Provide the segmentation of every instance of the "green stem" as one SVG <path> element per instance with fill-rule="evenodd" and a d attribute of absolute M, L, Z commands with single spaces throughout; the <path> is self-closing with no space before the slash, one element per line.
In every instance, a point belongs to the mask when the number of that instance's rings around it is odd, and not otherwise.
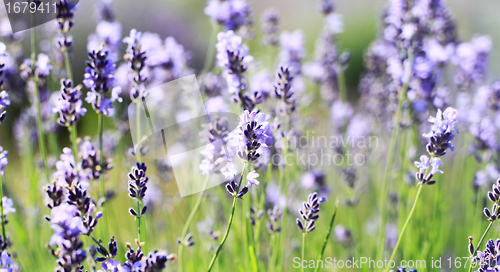
<path fill-rule="evenodd" d="M 43 132 L 43 124 L 41 116 L 41 109 L 38 82 L 35 75 L 33 75 L 33 79 L 32 81 L 34 89 L 34 100 L 36 108 L 36 113 L 37 133 L 39 145 L 39 149 L 41 154 L 44 171 L 45 176 L 47 181 L 50 181 L 50 176 L 47 161 L 47 156 L 45 138 Z M 36 36 L 35 17 L 33 14 L 32 19 L 31 44 L 31 61 L 32 69 L 35 70 L 36 56 Z"/>
<path fill-rule="evenodd" d="M 343 103 L 347 102 L 347 95 L 345 78 L 345 74 L 341 64 L 339 64 L 338 79 L 338 84 L 340 99 Z"/>
<path fill-rule="evenodd" d="M 403 237 L 407 227 L 416 209 L 417 204 L 423 187 L 423 186 L 421 183 L 417 192 L 414 203 L 410 212 L 404 224 L 400 234 L 397 241 L 390 258 L 389 263 L 394 260 L 399 246 Z"/>
<path fill-rule="evenodd" d="M 219 29 L 218 25 L 212 24 L 212 31 L 210 37 L 209 45 L 206 58 L 205 59 L 202 74 L 208 72 L 212 66 L 215 53 L 215 43 L 217 39 L 217 33 Z"/>
<path fill-rule="evenodd" d="M 236 205 L 237 198 L 238 197 L 234 196 L 233 201 L 231 213 L 228 224 L 228 226 L 221 242 L 217 248 L 215 253 L 209 265 L 207 272 L 211 271 L 224 244 L 229 234 L 232 224 L 234 218 L 234 214 Z M 242 183 L 247 166 L 248 163 L 245 163 L 243 167 L 243 171 L 242 171 L 240 179 L 238 188 L 241 188 L 241 183 Z"/>
<path fill-rule="evenodd" d="M 328 231 L 323 244 L 318 260 L 323 260 L 324 253 L 328 242 L 332 232 L 335 219 L 337 211 L 337 208 L 335 208 L 334 212 L 330 221 L 330 223 Z M 320 266 L 316 267 L 314 271 L 317 272 L 319 268 L 319 267 Z"/>
<path fill-rule="evenodd" d="M 234 196 L 233 201 L 231 214 L 230 216 L 228 226 L 224 235 L 221 241 L 221 242 L 217 248 L 215 253 L 209 265 L 207 272 L 209 272 L 211 271 L 220 252 L 228 236 L 233 221 L 237 198 L 235 197 Z"/>
<path fill-rule="evenodd" d="M 138 214 L 136 218 L 138 227 L 138 241 L 141 242 L 142 240 L 142 215 L 141 211 L 142 209 L 141 205 L 142 206 L 141 202 L 142 202 L 139 198 L 137 201 L 137 212 Z"/>
<path fill-rule="evenodd" d="M 139 163 L 142 163 L 142 157 L 140 145 L 142 139 L 141 138 L 141 128 L 140 130 L 141 125 L 139 112 L 141 111 L 141 103 L 140 105 L 141 100 L 142 99 L 138 98 L 136 100 L 136 134 L 138 145 L 138 147 L 136 151 L 135 151 L 137 159 Z"/>
<path fill-rule="evenodd" d="M 256 210 L 260 211 L 264 209 L 264 204 L 266 188 L 271 176 L 272 164 L 272 160 L 270 160 L 268 164 L 268 165 L 265 182 L 264 183 L 263 188 L 260 194 L 259 199 L 258 209 Z M 256 250 L 257 256 L 260 252 L 260 238 L 262 222 L 262 216 L 261 218 L 257 218 L 255 233 Z"/>
<path fill-rule="evenodd" d="M 100 113 L 98 113 L 98 126 L 99 148 L 99 157 L 100 175 L 99 173 L 100 186 L 101 196 L 103 200 L 102 204 L 104 229 L 104 236 L 107 237 L 108 229 L 108 215 L 106 211 L 106 196 L 104 180 L 104 175 L 105 171 L 104 167 L 105 165 L 104 161 L 103 142 L 103 132 L 104 114 Z"/>
<path fill-rule="evenodd" d="M 409 65 L 410 69 L 408 69 L 403 85 L 399 93 L 398 104 L 395 121 L 389 145 L 388 155 L 386 161 L 383 177 L 382 186 L 381 201 L 380 205 L 381 219 L 379 227 L 379 235 L 377 257 L 376 259 L 378 260 L 382 259 L 384 249 L 385 239 L 385 227 L 387 220 L 387 200 L 389 180 L 389 173 L 392 166 L 393 166 L 395 154 L 396 142 L 398 141 L 399 135 L 400 124 L 402 117 L 404 100 L 406 99 L 406 94 L 409 86 L 409 82 L 411 78 L 413 63 L 413 54 L 410 50 L 408 58 L 410 63 Z"/>
<path fill-rule="evenodd" d="M 4 210 L 3 201 L 3 175 L 0 174 L 0 216 L 2 231 L 2 237 L 5 244 L 7 241 L 6 233 L 5 228 Z"/>
<path fill-rule="evenodd" d="M 273 245 L 272 249 L 271 258 L 268 265 L 268 270 L 269 272 L 273 271 L 273 272 L 275 271 L 276 259 L 277 248 L 274 246 L 276 242 L 276 234 L 273 232 L 271 235 L 271 240 L 270 245 Z"/>
<path fill-rule="evenodd" d="M 203 184 L 202 190 L 201 194 L 191 212 L 183 228 L 181 235 L 182 242 L 179 245 L 178 261 L 179 263 L 179 271 L 181 271 L 182 272 L 184 268 L 182 260 L 183 256 L 184 240 L 188 232 L 189 227 L 197 212 L 203 200 L 210 176 L 211 175 L 207 175 Z"/>
<path fill-rule="evenodd" d="M 73 153 L 76 162 L 78 155 L 77 138 L 77 132 L 76 123 L 75 125 L 67 127 L 70 134 L 70 139 L 72 147 Z"/>
<path fill-rule="evenodd" d="M 64 49 L 63 53 L 65 61 L 66 70 L 67 72 L 67 76 L 69 80 L 73 81 L 72 69 L 71 66 L 68 51 L 67 53 L 67 49 Z"/>
<path fill-rule="evenodd" d="M 302 237 L 302 248 L 301 259 L 301 263 L 304 259 L 305 253 L 305 244 L 306 236 L 307 232 L 304 231 Z M 301 265 L 301 271 L 304 272 L 304 266 Z"/>
<path fill-rule="evenodd" d="M 479 250 L 480 246 L 481 247 L 484 240 L 487 234 L 491 228 L 493 224 L 494 221 L 490 221 L 489 225 L 488 226 L 480 239 L 480 240 L 477 245 L 476 250 Z M 471 257 L 469 269 L 468 271 L 471 272 L 472 270 L 472 259 Z"/>

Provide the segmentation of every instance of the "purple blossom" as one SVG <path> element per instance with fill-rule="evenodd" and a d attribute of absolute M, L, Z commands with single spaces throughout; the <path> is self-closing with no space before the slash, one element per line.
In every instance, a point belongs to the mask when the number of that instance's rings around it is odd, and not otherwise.
<path fill-rule="evenodd" d="M 73 88 L 73 84 L 71 80 L 67 80 L 63 79 L 61 82 L 61 89 L 60 93 L 53 109 L 53 112 L 58 112 L 59 114 L 58 123 L 62 126 L 73 126 L 79 120 L 81 116 L 84 116 L 87 110 L 82 106 L 82 101 L 80 97 L 81 96 L 79 87 Z"/>
<path fill-rule="evenodd" d="M 259 186 L 260 182 L 257 179 L 260 175 L 254 170 L 250 172 L 246 175 L 246 178 L 250 185 Z"/>
<path fill-rule="evenodd" d="M 5 175 L 4 170 L 4 169 L 8 164 L 8 160 L 7 158 L 8 152 L 4 150 L 2 146 L 0 146 L 0 173 L 3 177 Z"/>
<path fill-rule="evenodd" d="M 432 162 L 431 163 L 432 168 L 431 173 L 431 175 L 433 175 L 437 172 L 442 173 L 444 172 L 439 169 L 439 167 L 440 167 L 442 163 L 441 159 L 437 158 L 433 158 Z"/>
<path fill-rule="evenodd" d="M 108 55 L 108 51 L 97 50 L 88 53 L 90 61 L 87 61 L 87 68 L 86 68 L 83 82 L 86 87 L 91 90 L 87 94 L 86 101 L 91 104 L 94 109 L 97 113 L 109 116 L 113 114 L 112 103 L 114 101 L 107 97 L 107 96 L 115 86 L 114 74 L 115 72 L 115 65 L 112 60 Z M 116 101 L 116 93 L 113 97 Z"/>
<path fill-rule="evenodd" d="M 238 172 L 239 171 L 237 167 L 231 162 L 228 162 L 221 170 L 221 172 L 227 180 L 228 179 L 234 178 L 234 177 Z"/>
<path fill-rule="evenodd" d="M 236 31 L 243 26 L 251 23 L 250 19 L 249 21 L 250 10 L 249 6 L 247 2 L 243 0 L 209 0 L 207 7 L 204 10 L 205 14 L 209 16 L 212 20 L 224 26 L 225 30 L 232 30 Z"/>
<path fill-rule="evenodd" d="M 420 163 L 419 161 L 415 161 L 414 164 L 417 168 L 419 168 L 421 172 L 426 169 L 430 166 L 430 161 L 428 156 L 424 155 L 423 154 L 420 158 Z"/>
<path fill-rule="evenodd" d="M 282 67 L 283 65 L 292 67 L 293 76 L 301 73 L 301 62 L 305 56 L 306 52 L 303 46 L 304 40 L 304 36 L 301 30 L 296 30 L 293 32 L 288 32 L 286 31 L 281 34 L 280 38 L 281 50 L 279 54 Z"/>
<path fill-rule="evenodd" d="M 5 196 L 3 196 L 2 199 L 3 211 L 3 215 L 4 217 L 8 215 L 9 213 L 13 213 L 17 211 L 16 210 L 13 206 L 13 200 Z"/>
<path fill-rule="evenodd" d="M 99 270 L 99 272 L 116 272 L 123 271 L 122 268 L 120 261 L 111 259 L 108 259 L 106 262 L 102 263 L 101 268 L 104 270 Z"/>

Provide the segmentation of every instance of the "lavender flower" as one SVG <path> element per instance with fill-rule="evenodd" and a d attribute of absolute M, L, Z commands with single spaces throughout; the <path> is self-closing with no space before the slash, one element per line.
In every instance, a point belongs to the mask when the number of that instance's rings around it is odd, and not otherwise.
<path fill-rule="evenodd" d="M 168 261 L 176 259 L 174 255 L 167 255 L 165 252 L 156 250 L 151 252 L 144 258 L 144 253 L 142 252 L 140 244 L 138 244 L 138 249 L 134 250 L 128 242 L 126 245 L 128 249 L 125 255 L 126 260 L 123 264 L 123 270 L 118 270 L 128 272 L 145 271 L 163 271 L 165 268 Z"/>
<path fill-rule="evenodd" d="M 486 207 L 482 210 L 490 222 L 497 220 L 500 215 L 500 207 L 498 203 L 500 199 L 500 179 L 496 179 L 498 180 L 492 185 L 492 190 L 487 193 L 488 198 L 493 204 L 491 210 Z"/>
<path fill-rule="evenodd" d="M 60 34 L 57 40 L 57 43 L 61 51 L 66 51 L 70 49 L 72 45 L 73 41 L 72 36 L 69 36 L 68 33 L 74 25 L 73 17 L 74 17 L 73 9 L 75 8 L 74 4 L 65 0 L 60 0 L 60 2 L 56 4 L 57 10 L 57 15 L 56 15 L 58 26 L 58 30 Z"/>
<path fill-rule="evenodd" d="M 3 213 L 4 219 L 5 221 L 5 217 L 10 213 L 12 213 L 16 212 L 16 210 L 13 206 L 13 200 L 5 196 L 2 197 Z"/>
<path fill-rule="evenodd" d="M 453 150 L 453 146 L 451 142 L 455 135 L 453 133 L 458 131 L 455 125 L 458 121 L 458 113 L 456 109 L 449 107 L 443 112 L 439 109 L 438 109 L 436 117 L 430 117 L 428 121 L 434 124 L 431 127 L 431 132 L 423 134 L 423 136 L 429 138 L 430 142 L 427 144 L 426 148 L 430 155 L 438 157 L 443 156 L 448 148 Z"/>
<path fill-rule="evenodd" d="M 50 63 L 50 60 L 48 56 L 40 52 L 34 66 L 33 65 L 31 59 L 25 59 L 23 63 L 20 67 L 21 71 L 21 77 L 25 80 L 29 80 L 34 77 L 39 80 L 43 80 L 47 78 L 49 74 L 53 67 Z"/>
<path fill-rule="evenodd" d="M 283 212 L 278 206 L 274 206 L 273 209 L 269 209 L 268 208 L 267 213 L 270 219 L 270 221 L 267 225 L 267 228 L 269 232 L 274 233 L 279 233 L 281 230 L 281 226 L 278 225 L 278 224 L 283 213 Z"/>
<path fill-rule="evenodd" d="M 144 74 L 144 70 L 146 67 L 146 52 L 142 50 L 142 33 L 134 29 L 132 29 L 129 36 L 124 38 L 122 41 L 128 45 L 127 51 L 124 57 L 124 60 L 127 61 L 131 70 L 131 76 L 133 79 L 132 84 L 132 88 L 130 92 L 130 96 L 132 100 L 140 97 L 142 99 L 147 95 L 144 84 L 147 79 Z"/>
<path fill-rule="evenodd" d="M 227 30 L 235 31 L 243 26 L 252 24 L 249 18 L 250 14 L 250 9 L 248 3 L 244 0 L 209 0 L 207 7 L 204 10 L 205 14 L 209 16 L 212 21 L 216 22 L 221 25 Z"/>
<path fill-rule="evenodd" d="M 293 68 L 285 66 L 281 66 L 277 73 L 275 82 L 274 91 L 276 97 L 280 100 L 279 105 L 279 109 L 282 114 L 289 114 L 295 110 L 296 106 L 296 101 L 293 90 L 291 90 L 292 86 L 293 77 L 291 69 Z"/>
<path fill-rule="evenodd" d="M 0 124 L 5 120 L 7 111 L 5 110 L 6 106 L 10 105 L 11 101 L 8 99 L 9 97 L 8 93 L 5 91 L 3 86 L 4 82 L 4 73 L 5 63 L 2 61 L 0 61 Z M 5 44 L 0 42 L 0 56 L 5 56 L 6 47 Z"/>
<path fill-rule="evenodd" d="M 487 271 L 496 272 L 500 271 L 500 266 L 499 268 L 498 260 L 500 257 L 500 238 L 495 241 L 491 239 L 486 242 L 484 251 L 477 250 L 477 255 L 470 261 L 478 262 L 478 270 L 475 270 L 475 272 L 480 272 Z M 469 241 L 470 241 L 469 246 L 469 251 L 471 251 L 470 245 L 472 244 L 472 240 L 470 236 Z M 473 252 L 473 245 L 472 250 Z"/>
<path fill-rule="evenodd" d="M 315 228 L 315 221 L 319 218 L 320 204 L 325 201 L 326 198 L 318 197 L 317 193 L 311 193 L 308 197 L 307 202 L 303 202 L 303 209 L 298 210 L 301 216 L 302 220 L 298 218 L 296 220 L 297 226 L 305 233 L 312 232 Z"/>
<path fill-rule="evenodd" d="M 455 81 L 460 87 L 468 88 L 471 84 L 480 82 L 483 78 L 488 64 L 488 56 L 492 46 L 492 42 L 490 36 L 475 36 L 470 43 L 462 43 L 457 46 L 455 54 L 452 60 L 456 67 Z"/>
<path fill-rule="evenodd" d="M 147 184 L 149 179 L 146 175 L 147 167 L 145 163 L 137 163 L 136 166 L 132 167 L 131 171 L 128 175 L 129 179 L 128 183 L 129 187 L 129 196 L 134 199 L 140 202 L 144 199 L 147 188 Z M 133 207 L 129 209 L 130 214 L 138 218 L 139 219 L 145 214 L 147 210 L 147 206 L 143 206 L 143 207 L 136 211 Z"/>
<path fill-rule="evenodd" d="M 120 88 L 115 88 L 114 74 L 115 70 L 115 65 L 112 60 L 108 56 L 108 52 L 106 51 L 99 50 L 90 52 L 88 54 L 90 61 L 87 61 L 87 67 L 85 71 L 83 84 L 91 91 L 87 93 L 86 101 L 91 104 L 98 114 L 103 114 L 107 116 L 110 116 L 114 114 L 114 110 L 112 107 L 112 103 L 117 100 L 120 101 L 117 97 L 121 90 Z M 106 97 L 112 92 L 111 98 Z"/>
<path fill-rule="evenodd" d="M 280 65 L 292 67 L 293 76 L 301 73 L 301 62 L 305 56 L 306 52 L 303 46 L 303 41 L 304 37 L 302 32 L 299 30 L 292 32 L 283 32 L 280 37 L 281 50 L 279 54 L 281 62 Z"/>
<path fill-rule="evenodd" d="M 245 162 L 254 162 L 261 156 L 257 151 L 261 145 L 265 145 L 265 142 L 268 137 L 266 133 L 268 124 L 266 115 L 263 113 L 251 112 L 251 113 L 245 110 L 243 114 L 240 116 L 239 129 L 239 149 L 237 153 L 241 159 Z"/>
<path fill-rule="evenodd" d="M 219 67 L 221 67 L 226 75 L 227 84 L 229 93 L 233 96 L 233 101 L 242 103 L 242 109 L 252 109 L 255 105 L 249 97 L 245 96 L 246 84 L 244 79 L 244 75 L 247 69 L 247 65 L 253 60 L 253 57 L 248 55 L 248 48 L 242 44 L 242 38 L 234 33 L 232 30 L 227 32 L 222 32 L 217 35 L 218 41 L 216 46 L 217 50 L 217 63 Z"/>
<path fill-rule="evenodd" d="M 61 79 L 61 89 L 60 94 L 53 110 L 55 112 L 59 113 L 58 123 L 62 126 L 72 126 L 76 124 L 80 118 L 80 117 L 85 115 L 86 110 L 82 105 L 82 101 L 80 98 L 80 86 L 73 88 L 73 84 L 71 80 Z"/>
<path fill-rule="evenodd" d="M 271 8 L 264 11 L 261 19 L 262 31 L 264 35 L 262 39 L 262 43 L 266 46 L 277 46 L 279 43 L 279 38 L 278 34 L 280 29 L 279 28 L 279 16 L 276 10 Z"/>
<path fill-rule="evenodd" d="M 86 252 L 83 248 L 83 242 L 81 242 L 79 238 L 81 234 L 87 234 L 87 230 L 84 225 L 82 220 L 79 216 L 79 212 L 77 206 L 64 203 L 52 209 L 50 221 L 55 234 L 50 239 L 49 245 L 53 246 L 56 245 L 59 249 L 57 264 L 64 271 L 72 271 L 80 268 L 82 262 L 84 262 L 86 257 Z"/>
<path fill-rule="evenodd" d="M 4 150 L 2 146 L 0 146 L 0 175 L 5 176 L 4 169 L 8 164 L 8 160 L 7 158 L 8 152 Z"/>

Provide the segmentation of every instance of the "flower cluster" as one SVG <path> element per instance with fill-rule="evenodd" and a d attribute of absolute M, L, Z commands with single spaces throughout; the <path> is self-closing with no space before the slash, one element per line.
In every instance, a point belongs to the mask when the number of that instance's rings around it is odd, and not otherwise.
<path fill-rule="evenodd" d="M 304 34 L 299 30 L 297 30 L 293 32 L 288 32 L 286 31 L 281 34 L 280 39 L 281 50 L 279 54 L 281 65 L 286 66 L 292 67 L 293 76 L 301 73 L 301 63 L 305 56 L 306 52 L 303 46 L 304 41 Z"/>
<path fill-rule="evenodd" d="M 496 220 L 500 215 L 500 207 L 498 203 L 500 199 L 500 179 L 497 179 L 496 183 L 492 185 L 492 190 L 488 192 L 487 196 L 490 201 L 494 203 L 491 210 L 486 207 L 485 207 L 483 211 L 488 220 L 492 222 Z"/>
<path fill-rule="evenodd" d="M 250 25 L 252 23 L 250 19 L 250 8 L 248 4 L 245 0 L 210 0 L 207 6 L 204 10 L 205 14 L 209 16 L 213 21 L 221 25 L 227 30 L 231 30 L 235 31 L 246 25 Z"/>
<path fill-rule="evenodd" d="M 280 101 L 279 103 L 280 107 L 279 109 L 282 114 L 289 114 L 295 110 L 296 106 L 296 102 L 294 94 L 295 93 L 291 90 L 292 86 L 292 82 L 294 77 L 291 74 L 291 67 L 281 66 L 277 73 L 275 82 L 274 91 L 276 96 Z"/>
<path fill-rule="evenodd" d="M 218 118 L 209 123 L 207 127 L 208 133 L 207 137 L 209 142 L 201 152 L 204 157 L 199 167 L 203 175 L 211 175 L 215 171 L 220 171 L 228 178 L 232 178 L 236 174 L 237 170 L 233 163 L 229 162 L 232 156 L 235 152 L 235 150 L 229 143 L 232 135 L 229 134 L 228 120 L 224 118 Z M 225 161 L 229 161 L 225 166 L 221 164 Z"/>
<path fill-rule="evenodd" d="M 57 44 L 61 50 L 67 50 L 72 47 L 73 40 L 72 36 L 69 36 L 68 33 L 70 31 L 74 24 L 73 18 L 74 16 L 73 10 L 75 7 L 73 3 L 66 0 L 62 0 L 56 5 L 57 11 L 57 15 L 56 15 L 58 26 L 58 30 L 60 34 L 57 40 Z"/>
<path fill-rule="evenodd" d="M 50 220 L 54 233 L 50 240 L 49 245 L 58 247 L 58 250 L 53 250 L 53 254 L 58 257 L 57 263 L 59 267 L 58 271 L 73 271 L 81 268 L 81 264 L 86 260 L 86 250 L 83 248 L 84 244 L 80 239 L 80 235 L 84 235 L 87 234 L 87 229 L 84 225 L 82 220 L 79 216 L 79 212 L 76 206 L 64 203 L 52 209 Z"/>
<path fill-rule="evenodd" d="M 112 60 L 108 55 L 108 51 L 97 50 L 89 52 L 88 54 L 90 61 L 86 62 L 87 66 L 85 72 L 83 84 L 91 91 L 88 92 L 85 100 L 91 104 L 98 114 L 103 114 L 107 116 L 110 116 L 114 114 L 114 110 L 111 104 L 115 101 L 121 102 L 123 100 L 119 96 L 121 92 L 121 87 L 115 87 L 115 82 L 114 76 L 115 70 L 115 65 Z M 110 99 L 106 96 L 111 93 Z"/>
<path fill-rule="evenodd" d="M 128 183 L 129 187 L 129 196 L 134 199 L 140 202 L 144 199 L 147 188 L 147 184 L 149 179 L 146 175 L 147 167 L 145 163 L 137 163 L 136 166 L 132 167 L 131 171 L 128 175 L 129 179 Z M 129 209 L 130 214 L 138 218 L 142 217 L 147 211 L 147 207 L 146 205 L 136 211 L 133 207 Z"/>
<path fill-rule="evenodd" d="M 423 136 L 429 138 L 429 142 L 426 146 L 427 151 L 431 157 L 431 158 L 423 154 L 420 158 L 420 162 L 414 162 L 415 166 L 420 169 L 416 174 L 416 179 L 422 183 L 420 184 L 426 184 L 431 185 L 435 183 L 435 180 L 431 180 L 436 172 L 443 173 L 439 168 L 443 162 L 438 157 L 443 156 L 448 148 L 453 150 L 453 146 L 450 141 L 455 137 L 454 132 L 459 132 L 455 126 L 458 120 L 458 113 L 456 109 L 449 107 L 443 113 L 439 108 L 436 117 L 431 116 L 428 121 L 433 124 L 429 133 L 424 133 Z"/>
<path fill-rule="evenodd" d="M 484 251 L 477 250 L 477 255 L 473 257 L 471 261 L 475 262 L 479 261 L 478 266 L 478 270 L 475 270 L 475 272 L 485 272 L 487 271 L 496 272 L 500 271 L 500 266 L 498 262 L 500 258 L 500 238 L 495 241 L 491 239 L 486 242 Z M 469 237 L 469 253 L 474 256 L 474 247 L 472 243 L 472 237 Z"/>
<path fill-rule="evenodd" d="M 227 32 L 222 32 L 217 35 L 218 41 L 216 46 L 217 50 L 217 63 L 223 70 L 227 74 L 226 77 L 229 93 L 233 95 L 234 101 L 242 104 L 244 109 L 248 109 L 247 101 L 250 100 L 244 94 L 246 87 L 244 76 L 247 69 L 247 65 L 253 60 L 253 57 L 248 55 L 248 47 L 242 44 L 242 38 L 234 33 L 232 30 Z"/>
<path fill-rule="evenodd" d="M 144 70 L 146 67 L 146 52 L 141 50 L 142 44 L 142 33 L 134 29 L 132 29 L 129 36 L 124 38 L 122 41 L 128 45 L 124 60 L 128 62 L 128 67 L 129 65 L 132 81 L 132 89 L 130 92 L 130 96 L 133 101 L 137 98 L 143 98 L 147 95 L 144 84 L 147 79 L 144 74 Z"/>
<path fill-rule="evenodd" d="M 226 189 L 229 193 L 235 197 L 240 198 L 241 198 L 250 191 L 249 190 L 249 189 L 251 185 L 257 186 L 261 183 L 255 178 L 259 178 L 259 174 L 254 171 L 251 171 L 251 172 L 247 174 L 246 178 L 248 182 L 243 188 L 241 188 L 241 184 L 237 184 L 233 179 L 228 183 L 226 185 Z"/>
<path fill-rule="evenodd" d="M 9 99 L 9 95 L 8 94 L 4 89 L 4 76 L 5 70 L 4 72 L 5 65 L 6 64 L 1 61 L 0 62 L 0 124 L 4 121 L 6 117 L 6 113 L 7 113 L 5 109 L 11 102 Z M 5 56 L 6 47 L 4 43 L 0 42 L 0 56 Z"/>
<path fill-rule="evenodd" d="M 261 20 L 262 27 L 262 31 L 264 35 L 262 39 L 262 43 L 266 46 L 277 46 L 279 43 L 279 38 L 278 34 L 280 29 L 279 28 L 279 17 L 277 11 L 274 9 L 267 9 L 263 14 Z"/>
<path fill-rule="evenodd" d="M 455 55 L 452 60 L 456 67 L 455 83 L 464 88 L 468 88 L 471 84 L 480 82 L 483 78 L 488 65 L 488 56 L 492 46 L 492 42 L 490 36 L 475 36 L 470 43 L 462 43 L 457 46 Z"/>
<path fill-rule="evenodd" d="M 61 79 L 61 90 L 53 111 L 59 113 L 59 117 L 56 122 L 62 126 L 72 126 L 76 124 L 80 118 L 80 117 L 85 115 L 86 109 L 82 105 L 82 101 L 80 97 L 80 86 L 73 87 L 73 83 L 71 80 Z"/>
<path fill-rule="evenodd" d="M 268 208 L 267 213 L 270 219 L 270 221 L 267 225 L 267 228 L 269 232 L 274 233 L 279 233 L 281 230 L 281 226 L 278 225 L 278 224 L 283 213 L 283 212 L 278 206 L 274 206 L 273 209 L 269 209 Z"/>
<path fill-rule="evenodd" d="M 254 111 L 250 112 L 245 110 L 243 114 L 241 115 L 238 127 L 239 131 L 239 149 L 237 153 L 240 158 L 245 162 L 254 162 L 260 157 L 260 153 L 258 151 L 261 145 L 265 145 L 266 139 L 270 136 L 266 134 L 269 124 L 266 119 L 268 119 L 264 113 Z"/>
<path fill-rule="evenodd" d="M 430 116 L 429 122 L 433 123 L 432 127 L 430 132 L 423 134 L 423 136 L 429 138 L 429 143 L 425 146 L 429 154 L 434 157 L 438 157 L 443 156 L 448 148 L 453 151 L 453 146 L 450 141 L 455 137 L 454 132 L 459 132 L 455 126 L 458 121 L 458 112 L 455 108 L 448 107 L 443 113 L 439 108 L 435 117 Z"/>
<path fill-rule="evenodd" d="M 5 151 L 1 145 L 0 148 L 0 175 L 4 176 L 5 175 L 4 170 L 4 168 L 8 165 L 8 161 L 7 157 L 8 153 L 6 150 Z"/>
<path fill-rule="evenodd" d="M 318 197 L 318 195 L 315 191 L 315 193 L 311 193 L 308 197 L 307 202 L 303 202 L 303 209 L 298 210 L 301 216 L 302 220 L 298 218 L 296 219 L 296 223 L 299 229 L 306 233 L 312 232 L 315 228 L 315 221 L 319 218 L 320 204 L 326 200 L 322 197 Z"/>
<path fill-rule="evenodd" d="M 21 71 L 21 77 L 25 80 L 29 80 L 34 77 L 42 81 L 47 78 L 51 71 L 53 67 L 50 63 L 50 59 L 46 54 L 40 53 L 37 58 L 34 66 L 31 59 L 25 59 L 23 63 L 20 67 Z"/>

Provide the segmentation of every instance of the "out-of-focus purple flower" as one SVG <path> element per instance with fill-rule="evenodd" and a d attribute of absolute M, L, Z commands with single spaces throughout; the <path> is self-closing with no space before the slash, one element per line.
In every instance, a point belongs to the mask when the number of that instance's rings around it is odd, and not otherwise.
<path fill-rule="evenodd" d="M 281 34 L 280 38 L 281 50 L 279 55 L 280 57 L 281 65 L 288 66 L 292 67 L 293 76 L 301 73 L 301 62 L 305 56 L 306 52 L 303 46 L 304 41 L 304 37 L 302 31 L 298 30 L 293 31 L 295 32 L 288 32 L 286 31 Z"/>
<path fill-rule="evenodd" d="M 4 169 L 8 164 L 8 160 L 7 158 L 8 152 L 4 150 L 2 146 L 0 146 L 0 175 L 5 176 Z"/>
<path fill-rule="evenodd" d="M 492 46 L 492 42 L 490 36 L 475 36 L 470 43 L 458 43 L 455 53 L 455 55 L 452 60 L 456 67 L 455 81 L 458 85 L 467 87 L 471 84 L 480 82 L 483 78 L 488 64 L 488 56 Z"/>
<path fill-rule="evenodd" d="M 221 169 L 221 173 L 225 176 L 224 177 L 228 179 L 234 178 L 234 177 L 238 172 L 239 171 L 237 167 L 231 162 L 229 162 Z"/>
<path fill-rule="evenodd" d="M 246 175 L 246 178 L 250 185 L 259 186 L 260 182 L 257 179 L 260 175 L 254 170 L 250 172 Z"/>
<path fill-rule="evenodd" d="M 12 199 L 9 198 L 5 196 L 3 196 L 2 199 L 3 211 L 3 215 L 4 217 L 8 215 L 9 213 L 13 213 L 16 212 L 16 209 L 14 208 Z"/>
<path fill-rule="evenodd" d="M 262 43 L 266 46 L 277 46 L 279 43 L 279 18 L 278 14 L 276 10 L 272 8 L 265 10 L 261 18 L 262 30 L 264 34 L 262 39 Z"/>
<path fill-rule="evenodd" d="M 131 85 L 130 96 L 132 100 L 139 98 L 144 98 L 147 94 L 144 84 L 148 78 L 145 75 L 144 69 L 146 68 L 146 51 L 143 50 L 142 45 L 142 33 L 132 28 L 129 35 L 121 40 L 128 45 L 124 60 L 128 62 L 128 65 L 130 69 L 129 78 Z"/>
<path fill-rule="evenodd" d="M 245 0 L 209 0 L 207 7 L 206 6 L 204 10 L 205 14 L 209 16 L 212 20 L 224 26 L 225 30 L 232 30 L 236 31 L 242 26 L 250 24 L 251 22 L 248 17 L 250 16 L 250 8 L 248 4 Z"/>

